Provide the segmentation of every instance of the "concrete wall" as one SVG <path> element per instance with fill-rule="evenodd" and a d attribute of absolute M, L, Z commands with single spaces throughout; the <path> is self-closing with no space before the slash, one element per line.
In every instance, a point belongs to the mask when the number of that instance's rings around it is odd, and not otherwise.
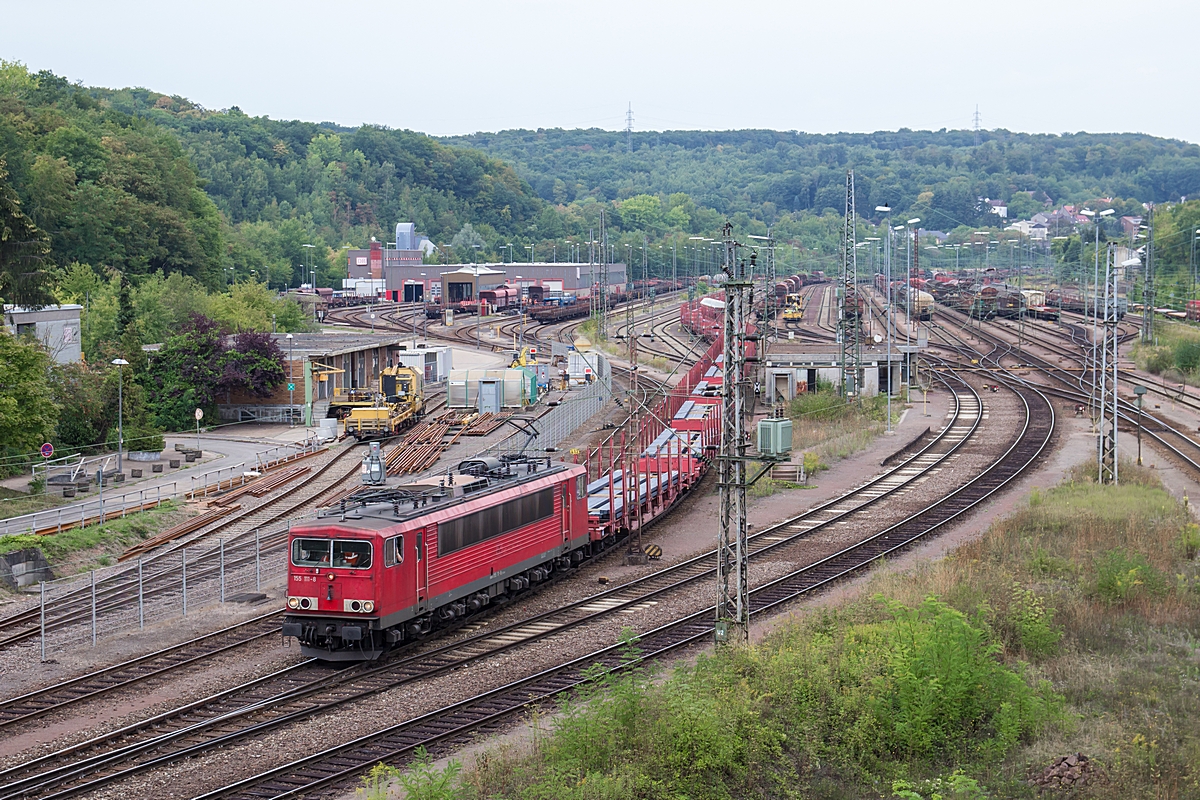
<path fill-rule="evenodd" d="M 0 582 L 14 590 L 35 585 L 40 581 L 49 581 L 55 579 L 49 565 L 39 548 L 26 548 L 18 551 L 0 554 Z"/>

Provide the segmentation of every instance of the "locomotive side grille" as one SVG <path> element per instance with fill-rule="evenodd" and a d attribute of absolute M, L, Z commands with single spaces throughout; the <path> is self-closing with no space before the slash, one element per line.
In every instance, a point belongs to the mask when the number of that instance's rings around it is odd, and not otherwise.
<path fill-rule="evenodd" d="M 553 516 L 555 489 L 551 487 L 451 520 L 438 523 L 438 556 L 442 557 L 469 546 Z"/>

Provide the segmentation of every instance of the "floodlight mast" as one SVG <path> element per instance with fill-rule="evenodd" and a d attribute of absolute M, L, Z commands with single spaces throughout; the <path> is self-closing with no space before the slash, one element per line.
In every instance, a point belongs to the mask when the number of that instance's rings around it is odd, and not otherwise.
<path fill-rule="evenodd" d="M 1155 269 L 1154 226 L 1154 206 L 1150 205 L 1147 214 L 1147 243 L 1145 247 L 1143 290 L 1143 316 L 1141 330 L 1141 341 L 1146 345 L 1154 342 Z"/>

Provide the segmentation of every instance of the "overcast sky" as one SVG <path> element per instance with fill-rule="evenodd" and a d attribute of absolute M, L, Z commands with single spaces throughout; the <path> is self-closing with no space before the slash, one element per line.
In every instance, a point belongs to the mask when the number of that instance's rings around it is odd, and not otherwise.
<path fill-rule="evenodd" d="M 1196 36 L 1200 28 L 1200 2 L 1189 0 L 1061 2 L 930 0 L 911 2 L 759 0 L 752 2 L 549 2 L 442 0 L 411 2 L 208 0 L 202 3 L 0 0 L 0 56 L 95 86 L 141 86 L 186 97 L 211 109 L 236 105 L 249 114 L 356 125 L 365 122 L 441 135 L 535 127 L 624 127 L 627 104 L 632 103 L 635 130 L 768 128 L 817 132 L 969 128 L 977 104 L 985 127 L 1035 132 L 1136 131 L 1200 142 Z"/>

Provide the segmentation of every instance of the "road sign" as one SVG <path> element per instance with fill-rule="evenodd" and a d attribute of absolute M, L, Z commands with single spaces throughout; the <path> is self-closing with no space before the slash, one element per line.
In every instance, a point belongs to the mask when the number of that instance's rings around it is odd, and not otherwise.
<path fill-rule="evenodd" d="M 48 458 L 52 457 L 54 452 L 54 446 L 48 442 L 41 445 L 40 449 L 40 453 L 43 458 Z"/>
<path fill-rule="evenodd" d="M 203 409 L 197 408 L 194 413 L 194 416 L 197 421 L 199 421 L 203 418 L 204 414 Z"/>
<path fill-rule="evenodd" d="M 289 382 L 287 387 L 289 392 L 294 391 L 295 389 L 295 384 Z"/>

